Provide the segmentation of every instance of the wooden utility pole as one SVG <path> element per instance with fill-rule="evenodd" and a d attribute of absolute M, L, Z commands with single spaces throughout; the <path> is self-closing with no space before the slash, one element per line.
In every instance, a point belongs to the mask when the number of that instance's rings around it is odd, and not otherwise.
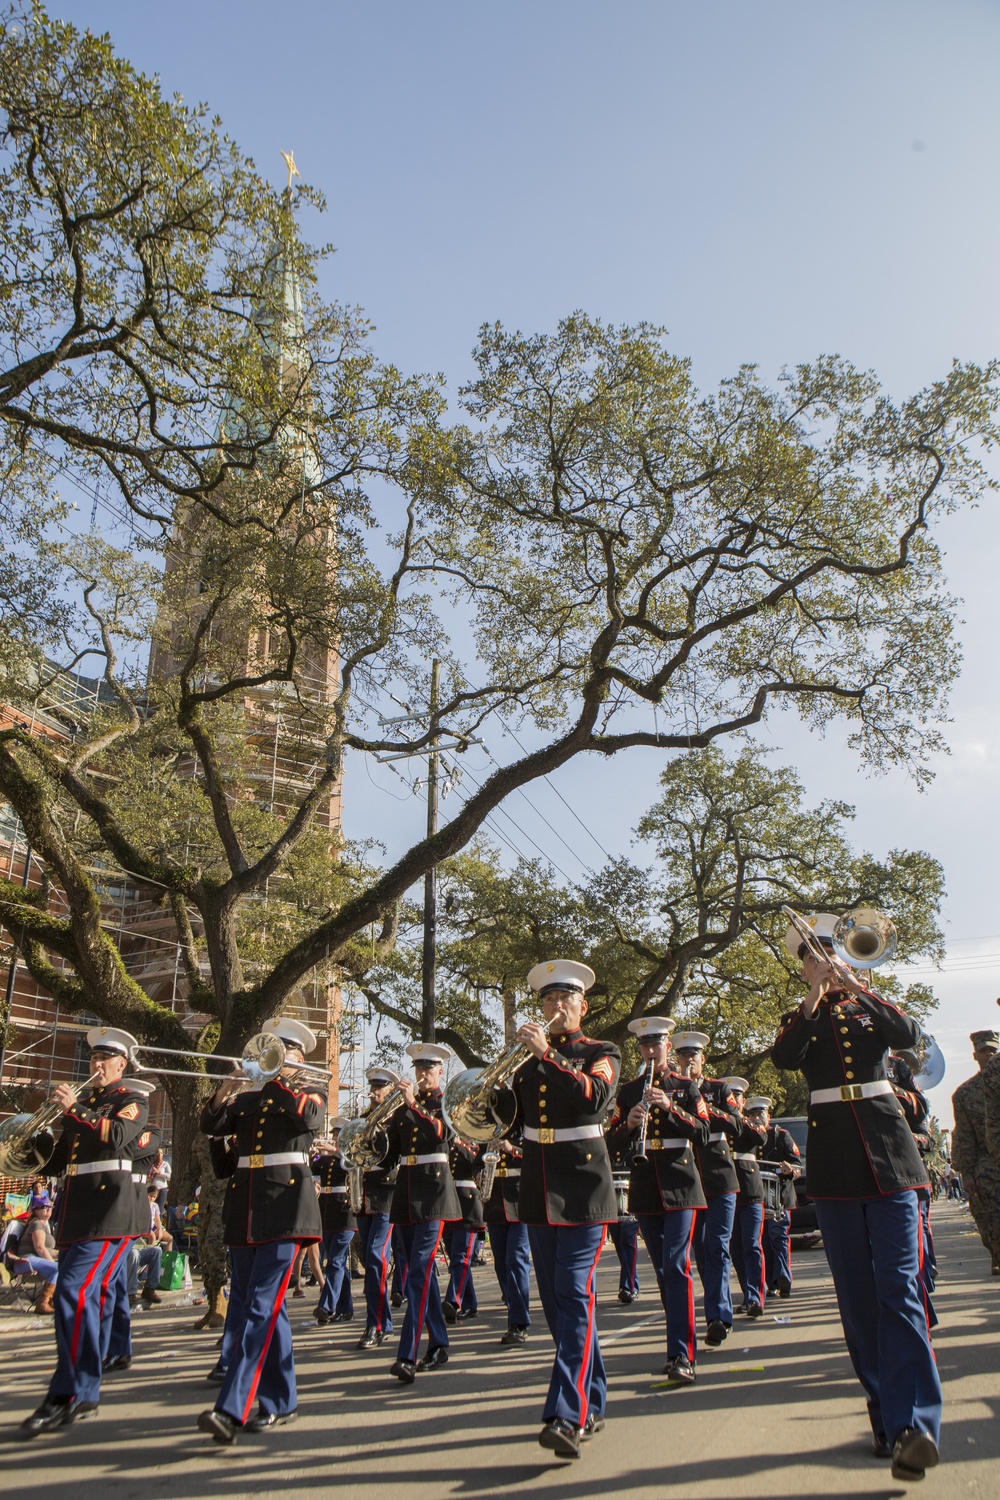
<path fill-rule="evenodd" d="M 436 1032 L 436 869 L 433 865 L 426 873 L 424 881 L 421 1041 L 434 1043 Z M 439 766 L 438 735 L 436 721 L 439 699 L 441 663 L 435 659 L 432 664 L 429 711 L 431 727 L 433 732 L 428 758 L 427 805 L 427 837 L 432 837 L 438 830 L 439 802 Z"/>

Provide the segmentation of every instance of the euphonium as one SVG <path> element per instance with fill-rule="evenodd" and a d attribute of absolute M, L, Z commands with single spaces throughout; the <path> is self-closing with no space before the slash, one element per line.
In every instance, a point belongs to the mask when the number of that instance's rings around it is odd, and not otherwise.
<path fill-rule="evenodd" d="M 533 1055 L 530 1048 L 522 1043 L 517 1043 L 486 1068 L 465 1069 L 449 1082 L 443 1093 L 442 1110 L 446 1122 L 455 1133 L 477 1142 L 486 1142 L 502 1138 L 510 1128 L 513 1118 L 513 1110 L 505 1119 L 493 1099 L 494 1090 L 505 1087 L 509 1080 Z"/>
<path fill-rule="evenodd" d="M 42 1172 L 53 1154 L 56 1140 L 51 1128 L 65 1112 L 62 1106 L 49 1101 L 32 1114 L 18 1114 L 0 1124 L 0 1175 L 16 1177 Z M 97 1081 L 99 1075 L 95 1073 L 75 1090 L 79 1097 Z"/>
<path fill-rule="evenodd" d="M 339 1139 L 340 1149 L 348 1168 L 361 1172 L 377 1167 L 384 1161 L 388 1151 L 388 1140 L 385 1133 L 385 1126 L 391 1118 L 406 1102 L 406 1096 L 398 1084 L 383 1100 L 373 1106 L 367 1116 L 354 1119 L 342 1128 Z"/>

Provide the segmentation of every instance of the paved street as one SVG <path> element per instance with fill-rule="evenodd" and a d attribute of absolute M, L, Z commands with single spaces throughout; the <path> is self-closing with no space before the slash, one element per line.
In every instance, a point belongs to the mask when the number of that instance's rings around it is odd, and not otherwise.
<path fill-rule="evenodd" d="M 6 1491 L 22 1500 L 54 1495 L 83 1500 L 168 1495 L 181 1500 L 232 1500 L 263 1494 L 318 1500 L 333 1496 L 378 1500 L 511 1496 L 526 1488 L 555 1500 L 604 1495 L 729 1500 L 734 1496 L 902 1495 L 909 1489 L 890 1479 L 888 1464 L 869 1458 L 863 1400 L 846 1358 L 822 1251 L 795 1254 L 796 1292 L 755 1326 L 740 1320 L 723 1349 L 701 1353 L 697 1387 L 679 1391 L 658 1389 L 665 1350 L 647 1262 L 640 1302 L 626 1309 L 616 1302 L 617 1265 L 610 1247 L 602 1261 L 600 1325 L 610 1380 L 609 1423 L 572 1466 L 551 1460 L 535 1443 L 552 1347 L 538 1322 L 525 1349 L 501 1349 L 496 1341 L 506 1325 L 490 1267 L 478 1272 L 483 1309 L 478 1320 L 453 1332 L 452 1362 L 405 1389 L 387 1375 L 392 1351 L 354 1352 L 361 1323 L 320 1332 L 308 1316 L 314 1300 L 292 1302 L 299 1381 L 300 1422 L 269 1437 L 246 1437 L 229 1450 L 194 1432 L 194 1418 L 214 1392 L 201 1378 L 215 1360 L 214 1336 L 190 1332 L 191 1307 L 158 1308 L 137 1317 L 136 1360 L 130 1373 L 108 1381 L 98 1418 L 26 1445 L 7 1442 L 3 1462 Z M 1000 1487 L 1000 1286 L 966 1214 L 944 1202 L 935 1208 L 935 1232 L 943 1276 L 936 1299 L 941 1324 L 935 1341 L 946 1398 L 943 1462 L 918 1493 L 929 1496 L 993 1496 Z M 0 1318 L 0 1381 L 4 1413 L 13 1423 L 37 1405 L 52 1358 L 50 1324 L 19 1314 Z"/>

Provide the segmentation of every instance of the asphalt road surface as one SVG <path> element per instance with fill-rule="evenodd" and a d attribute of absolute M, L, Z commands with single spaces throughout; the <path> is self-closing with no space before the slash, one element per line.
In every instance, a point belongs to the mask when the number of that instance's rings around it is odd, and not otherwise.
<path fill-rule="evenodd" d="M 406 1388 L 389 1376 L 392 1346 L 359 1354 L 354 1348 L 363 1320 L 319 1330 L 310 1316 L 316 1292 L 291 1302 L 301 1415 L 297 1423 L 223 1448 L 195 1430 L 195 1417 L 215 1396 L 203 1377 L 216 1359 L 215 1335 L 189 1331 L 196 1309 L 177 1305 L 179 1294 L 135 1318 L 135 1359 L 130 1372 L 107 1378 L 98 1417 L 25 1444 L 15 1441 L 16 1423 L 40 1402 L 53 1360 L 51 1322 L 23 1312 L 0 1315 L 0 1460 L 6 1492 L 20 1500 L 153 1500 L 235 1500 L 263 1494 L 305 1500 L 430 1500 L 516 1496 L 526 1489 L 549 1500 L 607 1496 L 726 1500 L 746 1496 L 970 1496 L 990 1500 L 1000 1494 L 1000 1286 L 964 1208 L 942 1202 L 933 1208 L 941 1276 L 935 1301 L 940 1320 L 934 1342 L 946 1393 L 941 1465 L 917 1488 L 892 1481 L 888 1463 L 870 1458 L 864 1400 L 847 1359 L 823 1250 L 795 1252 L 793 1297 L 773 1304 L 755 1325 L 739 1318 L 726 1345 L 700 1352 L 698 1384 L 691 1389 L 663 1389 L 664 1337 L 651 1271 L 642 1254 L 640 1300 L 625 1308 L 616 1301 L 617 1263 L 610 1245 L 601 1262 L 599 1323 L 609 1378 L 608 1424 L 573 1463 L 560 1462 L 536 1444 L 552 1349 L 539 1314 L 526 1347 L 506 1349 L 497 1343 L 506 1323 L 491 1266 L 477 1270 L 481 1315 L 452 1330 L 452 1361 Z"/>

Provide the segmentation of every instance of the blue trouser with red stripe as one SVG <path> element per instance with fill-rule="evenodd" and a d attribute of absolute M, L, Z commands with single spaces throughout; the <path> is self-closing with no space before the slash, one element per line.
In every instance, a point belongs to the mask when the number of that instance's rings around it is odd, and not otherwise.
<path fill-rule="evenodd" d="M 135 1242 L 122 1240 L 120 1244 L 119 1252 L 108 1267 L 102 1278 L 101 1301 L 101 1358 L 131 1356 L 131 1321 L 128 1289 L 129 1261 L 135 1246 Z"/>
<path fill-rule="evenodd" d="M 639 1228 L 635 1217 L 620 1219 L 609 1226 L 609 1234 L 615 1249 L 620 1265 L 619 1291 L 634 1297 L 638 1295 L 640 1288 L 637 1269 Z"/>
<path fill-rule="evenodd" d="M 703 1299 L 706 1322 L 720 1321 L 728 1328 L 732 1326 L 733 1310 L 730 1282 L 730 1244 L 736 1204 L 736 1192 L 715 1195 L 708 1199 L 707 1209 L 700 1214 L 694 1240 L 695 1257 L 703 1289 Z"/>
<path fill-rule="evenodd" d="M 784 1280 L 791 1284 L 790 1211 L 785 1207 L 778 1218 L 770 1214 L 765 1216 L 764 1227 L 764 1247 L 766 1282 L 768 1290 L 774 1291 L 779 1280 Z"/>
<path fill-rule="evenodd" d="M 527 1226 L 518 1221 L 497 1221 L 486 1225 L 493 1256 L 496 1276 L 507 1305 L 508 1327 L 528 1328 L 531 1324 L 529 1307 L 530 1297 L 530 1259 Z"/>
<path fill-rule="evenodd" d="M 243 1311 L 243 1320 L 215 1407 L 242 1425 L 253 1415 L 253 1405 L 256 1398 L 262 1414 L 284 1415 L 296 1409 L 297 1398 L 290 1321 L 284 1301 L 300 1242 L 293 1240 L 283 1240 L 247 1247 L 229 1247 L 232 1277 Z"/>
<path fill-rule="evenodd" d="M 392 1229 L 388 1213 L 369 1213 L 357 1216 L 362 1261 L 364 1268 L 364 1284 L 366 1307 L 366 1326 L 389 1334 L 393 1329 L 392 1311 L 389 1296 L 389 1247 Z"/>
<path fill-rule="evenodd" d="M 530 1224 L 528 1234 L 537 1283 L 545 1319 L 556 1344 L 555 1359 L 542 1417 L 543 1423 L 559 1418 L 582 1428 L 589 1414 L 602 1418 L 606 1403 L 606 1374 L 600 1348 L 596 1319 L 596 1269 L 606 1239 L 607 1227 L 604 1223 L 562 1226 Z"/>
<path fill-rule="evenodd" d="M 392 1232 L 393 1270 L 391 1294 L 402 1299 L 407 1297 L 408 1261 L 409 1254 L 407 1244 L 403 1237 L 401 1228 L 393 1225 Z"/>
<path fill-rule="evenodd" d="M 762 1202 L 737 1201 L 735 1216 L 730 1245 L 732 1262 L 736 1272 L 746 1306 L 757 1305 L 763 1306 L 765 1294 L 763 1251 L 763 1237 L 764 1207 Z"/>
<path fill-rule="evenodd" d="M 436 1274 L 435 1261 L 443 1230 L 443 1221 L 438 1220 L 411 1225 L 396 1226 L 405 1259 L 405 1283 L 407 1290 L 407 1306 L 400 1339 L 397 1358 L 411 1363 L 416 1361 L 423 1327 L 426 1322 L 430 1349 L 448 1346 L 449 1341 Z"/>
<path fill-rule="evenodd" d="M 691 1268 L 691 1251 L 699 1210 L 681 1208 L 658 1214 L 637 1214 L 640 1232 L 657 1274 L 665 1310 L 668 1358 L 682 1356 L 694 1365 L 696 1357 L 696 1344 L 694 1290 Z"/>
<path fill-rule="evenodd" d="M 54 1300 L 57 1364 L 49 1386 L 49 1397 L 75 1397 L 78 1401 L 98 1402 L 101 1382 L 101 1307 L 104 1278 L 113 1272 L 116 1256 L 126 1257 L 129 1241 L 120 1239 L 78 1241 L 60 1249 Z"/>
<path fill-rule="evenodd" d="M 242 1331 L 244 1316 L 241 1289 L 234 1272 L 232 1249 L 227 1249 L 227 1255 L 230 1277 L 230 1282 L 226 1318 L 218 1363 L 225 1371 L 234 1359 Z"/>
<path fill-rule="evenodd" d="M 316 1309 L 333 1316 L 336 1312 L 352 1318 L 354 1309 L 349 1265 L 350 1247 L 355 1233 L 354 1229 L 336 1229 L 325 1233 L 321 1245 L 321 1254 L 326 1259 L 325 1274 L 326 1279 Z"/>
<path fill-rule="evenodd" d="M 443 1239 L 449 1262 L 450 1277 L 444 1300 L 465 1313 L 478 1311 L 478 1301 L 471 1267 L 473 1253 L 477 1237 L 477 1231 L 457 1223 L 445 1225 Z"/>
<path fill-rule="evenodd" d="M 921 1235 L 919 1206 L 915 1191 L 909 1190 L 871 1198 L 840 1200 L 815 1200 L 817 1218 L 833 1279 L 851 1362 L 868 1398 L 869 1416 L 874 1434 L 892 1443 L 906 1427 L 917 1427 L 939 1441 L 942 1391 L 930 1340 L 920 1287 Z"/>

